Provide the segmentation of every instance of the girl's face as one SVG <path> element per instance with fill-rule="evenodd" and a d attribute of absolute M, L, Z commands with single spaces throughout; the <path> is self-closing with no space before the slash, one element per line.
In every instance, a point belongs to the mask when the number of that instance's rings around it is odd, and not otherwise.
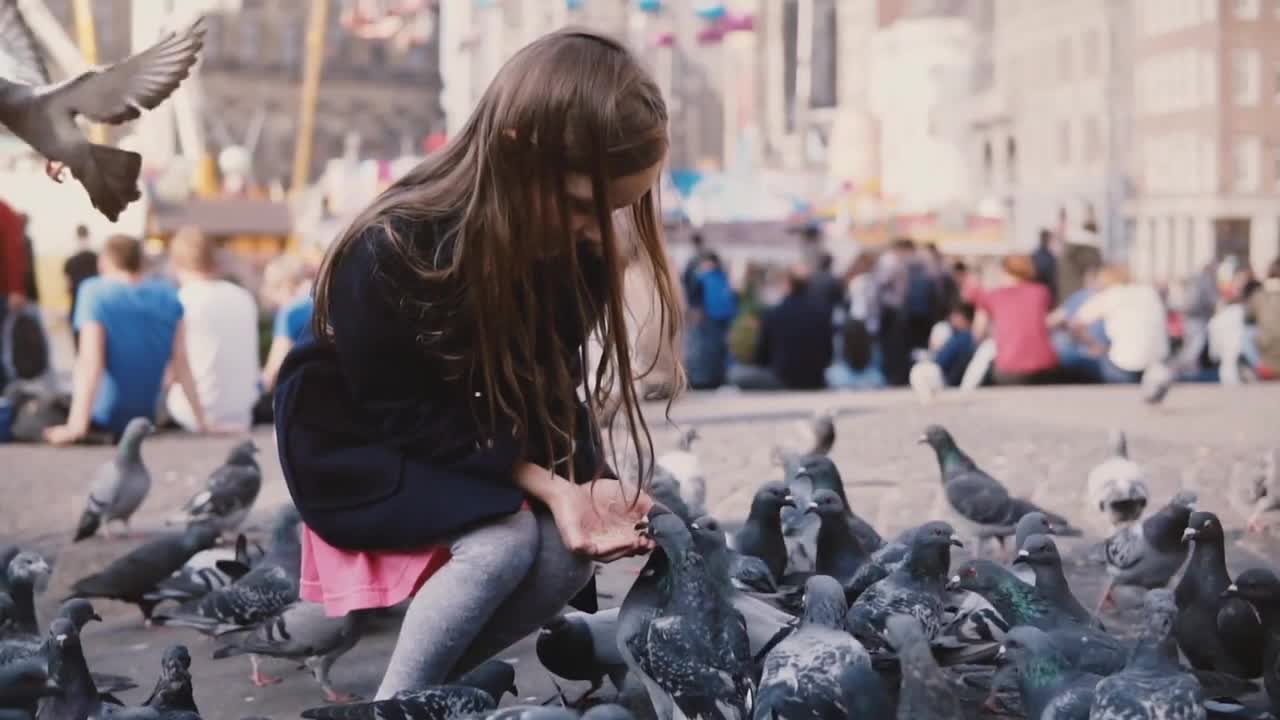
<path fill-rule="evenodd" d="M 585 240 L 598 244 L 603 241 L 595 210 L 595 200 L 590 177 L 580 174 L 571 174 L 567 181 L 566 190 L 569 200 L 569 231 L 574 240 Z M 661 163 L 656 163 L 643 171 L 614 179 L 608 185 L 606 203 L 611 212 L 634 205 L 647 192 L 658 185 Z"/>

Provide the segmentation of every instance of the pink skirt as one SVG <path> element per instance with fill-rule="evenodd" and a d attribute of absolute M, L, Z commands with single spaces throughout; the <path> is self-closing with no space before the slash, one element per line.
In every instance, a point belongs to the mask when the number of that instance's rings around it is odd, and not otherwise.
<path fill-rule="evenodd" d="M 356 610 L 391 607 L 413 596 L 433 574 L 449 561 L 451 554 L 448 548 L 436 546 L 410 551 L 350 551 L 332 547 L 304 525 L 301 546 L 300 598 L 305 601 L 322 604 L 329 617 L 340 617 Z M 529 510 L 527 502 L 521 510 Z"/>

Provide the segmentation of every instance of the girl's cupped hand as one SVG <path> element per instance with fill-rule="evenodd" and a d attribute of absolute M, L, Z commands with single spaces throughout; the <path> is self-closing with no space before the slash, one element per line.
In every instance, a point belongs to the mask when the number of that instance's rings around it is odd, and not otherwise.
<path fill-rule="evenodd" d="M 654 502 L 643 491 L 634 503 L 635 489 L 615 480 L 601 479 L 591 483 L 580 485 L 565 482 L 548 505 L 566 546 L 569 550 L 586 555 L 603 562 L 611 562 L 625 557 L 647 553 L 653 548 L 653 542 L 641 536 L 635 525 L 646 517 Z"/>

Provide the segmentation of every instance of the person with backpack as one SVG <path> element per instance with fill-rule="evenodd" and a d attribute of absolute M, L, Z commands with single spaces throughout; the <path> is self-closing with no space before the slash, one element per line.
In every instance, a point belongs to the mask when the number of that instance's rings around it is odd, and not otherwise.
<path fill-rule="evenodd" d="M 692 284 L 689 300 L 690 307 L 689 342 L 687 369 L 690 389 L 715 389 L 725 382 L 729 364 L 728 333 L 738 311 L 738 298 L 718 255 L 713 252 L 705 255 Z"/>

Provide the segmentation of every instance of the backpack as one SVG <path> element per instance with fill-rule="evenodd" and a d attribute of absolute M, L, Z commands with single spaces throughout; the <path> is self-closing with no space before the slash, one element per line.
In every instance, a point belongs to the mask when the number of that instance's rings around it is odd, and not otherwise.
<path fill-rule="evenodd" d="M 712 270 L 702 274 L 699 279 L 702 292 L 702 308 L 708 318 L 725 321 L 731 320 L 736 316 L 738 308 L 736 294 L 730 286 L 727 276 L 722 270 Z"/>
<path fill-rule="evenodd" d="M 20 310 L 9 314 L 3 326 L 3 338 L 4 360 L 6 372 L 11 380 L 31 380 L 42 376 L 49 368 L 49 347 L 38 313 L 33 306 L 28 306 Z"/>
<path fill-rule="evenodd" d="M 905 300 L 906 313 L 911 317 L 932 317 L 934 308 L 935 288 L 933 280 L 922 265 L 916 263 L 909 266 L 907 280 L 907 290 Z"/>

